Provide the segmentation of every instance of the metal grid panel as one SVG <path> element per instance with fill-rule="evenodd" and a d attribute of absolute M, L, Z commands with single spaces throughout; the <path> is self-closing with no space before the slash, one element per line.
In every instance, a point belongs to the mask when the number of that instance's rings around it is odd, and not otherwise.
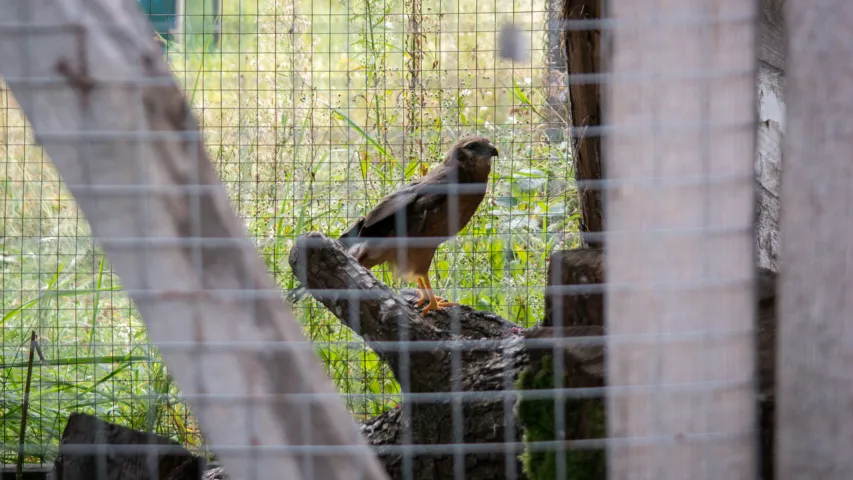
<path fill-rule="evenodd" d="M 548 260 L 553 252 L 580 246 L 577 188 L 625 189 L 623 181 L 576 181 L 571 151 L 578 141 L 614 132 L 618 125 L 572 127 L 566 106 L 568 86 L 593 82 L 608 86 L 608 75 L 565 75 L 559 48 L 562 31 L 600 30 L 606 39 L 620 28 L 679 28 L 667 42 L 690 30 L 750 25 L 752 12 L 715 14 L 709 9 L 673 17 L 653 13 L 623 22 L 559 21 L 560 5 L 504 1 L 444 2 L 369 0 L 362 2 L 227 1 L 219 15 L 208 1 L 182 3 L 177 32 L 165 39 L 164 53 L 196 116 L 210 157 L 277 288 L 221 288 L 214 293 L 236 301 L 279 298 L 301 278 L 314 296 L 294 308 L 311 343 L 234 340 L 223 330 L 201 344 L 193 337 L 161 339 L 154 349 L 127 293 L 139 303 L 158 300 L 160 289 L 124 289 L 100 249 L 148 254 L 150 263 L 168 264 L 157 250 L 236 248 L 233 240 L 194 235 L 208 219 L 195 205 L 188 214 L 191 232 L 179 241 L 138 229 L 96 243 L 68 190 L 117 203 L 96 207 L 102 212 L 147 196 L 182 194 L 194 199 L 208 194 L 195 178 L 183 185 L 152 184 L 157 175 L 144 161 L 155 143 L 169 141 L 148 124 L 138 132 L 140 92 L 161 80 L 140 78 L 111 86 L 103 63 L 92 72 L 100 88 L 126 89 L 129 121 L 116 131 L 92 130 L 98 119 L 78 118 L 88 144 L 135 142 L 140 181 L 94 187 L 85 175 L 65 186 L 36 143 L 33 133 L 8 90 L 3 95 L 6 163 L 3 346 L 4 404 L 9 404 L 3 444 L 17 444 L 28 340 L 35 329 L 46 358 L 34 371 L 26 445 L 28 461 L 50 461 L 69 412 L 88 412 L 119 424 L 164 435 L 194 449 L 210 447 L 220 456 L 245 457 L 264 465 L 258 451 L 308 456 L 343 450 L 317 445 L 290 446 L 204 445 L 198 423 L 186 404 L 216 403 L 223 412 L 258 399 L 249 392 L 215 395 L 176 384 L 160 359 L 249 352 L 260 355 L 314 348 L 364 434 L 381 445 L 377 449 L 393 478 L 524 478 L 560 478 L 603 465 L 605 410 L 600 403 L 583 404 L 585 420 L 578 420 L 579 399 L 600 399 L 608 390 L 561 360 L 553 364 L 555 382 L 537 383 L 534 347 L 551 349 L 556 360 L 574 339 L 537 338 L 522 331 L 544 318 L 546 293 L 587 294 L 602 290 L 602 285 L 546 287 Z M 316 230 L 333 239 L 390 192 L 433 168 L 455 138 L 472 133 L 486 134 L 502 153 L 492 166 L 486 199 L 465 229 L 442 245 L 431 267 L 432 282 L 442 296 L 469 306 L 421 320 L 411 303 L 413 294 L 385 268 L 374 268 L 377 285 L 327 237 L 299 235 Z M 735 172 L 656 179 L 661 190 L 687 185 L 709 189 L 751 177 L 744 166 Z M 749 122 L 721 126 L 699 114 L 677 125 L 663 121 L 655 133 L 664 138 L 698 126 L 703 133 L 725 126 L 747 133 Z M 49 78 L 6 78 L 10 85 L 35 96 L 80 78 L 61 72 Z M 706 84 L 749 74 L 755 65 L 666 73 Z M 6 35 L 76 35 L 65 26 L 40 26 L 35 22 L 4 25 Z M 716 280 L 703 277 L 679 283 L 684 288 L 710 293 L 718 284 L 743 280 L 725 269 Z M 535 438 L 529 411 L 553 409 L 550 438 Z M 74 131 L 41 130 L 37 139 L 58 151 L 77 138 Z M 647 81 L 641 62 L 617 72 L 621 81 Z M 704 223 L 672 232 L 675 237 L 718 235 Z M 596 425 L 571 432 L 588 436 L 571 437 L 564 426 L 592 421 Z M 299 463 L 304 479 L 323 466 Z M 747 221 L 722 233 L 746 235 Z M 583 338 L 585 346 L 603 345 L 603 336 Z M 127 213 L 155 222 L 150 209 Z M 520 57 L 514 61 L 499 58 L 500 47 Z M 417 248 L 418 239 L 408 238 L 399 249 Z M 303 393 L 300 401 L 335 397 Z M 694 388 L 713 396 L 714 384 Z M 633 234 L 626 231 L 610 231 L 609 239 Z M 451 196 L 449 220 L 458 207 Z M 110 33 L 128 27 L 103 25 Z M 375 432 L 390 427 L 387 439 Z M 188 130 L 182 141 L 196 139 Z M 271 370 L 291 365 L 264 365 Z"/>

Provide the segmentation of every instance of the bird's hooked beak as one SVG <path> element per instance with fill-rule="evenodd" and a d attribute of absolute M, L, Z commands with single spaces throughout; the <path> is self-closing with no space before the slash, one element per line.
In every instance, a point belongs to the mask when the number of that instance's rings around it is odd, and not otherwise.
<path fill-rule="evenodd" d="M 489 145 L 491 146 L 491 156 L 493 157 L 497 157 L 499 156 L 499 152 L 497 148 L 493 145 Z"/>

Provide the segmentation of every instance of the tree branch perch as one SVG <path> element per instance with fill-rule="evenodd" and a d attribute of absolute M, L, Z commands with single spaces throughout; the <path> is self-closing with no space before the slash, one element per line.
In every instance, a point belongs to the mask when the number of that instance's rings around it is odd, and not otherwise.
<path fill-rule="evenodd" d="M 604 331 L 602 294 L 593 292 L 553 293 L 546 303 L 550 305 L 544 325 L 525 330 L 497 316 L 464 306 L 432 313 L 425 318 L 412 306 L 417 296 L 411 288 L 396 292 L 380 281 L 348 255 L 341 244 L 318 233 L 309 233 L 298 238 L 289 256 L 289 263 L 299 281 L 344 324 L 359 334 L 387 361 L 398 380 L 402 373 L 398 353 L 403 326 L 409 341 L 437 340 L 439 346 L 429 349 L 412 349 L 410 364 L 411 383 L 403 388 L 406 393 L 448 392 L 454 374 L 463 392 L 505 391 L 518 388 L 517 379 L 531 366 L 538 366 L 543 358 L 559 348 L 563 351 L 564 387 L 599 387 L 604 385 L 604 352 L 601 341 Z M 403 399 L 410 404 L 410 413 L 398 408 L 362 422 L 361 431 L 372 445 L 380 447 L 380 458 L 392 478 L 403 478 L 403 461 L 397 447 L 403 444 L 403 432 L 411 432 L 414 445 L 450 444 L 454 442 L 452 435 L 453 415 L 448 401 L 439 404 Z M 765 459 L 771 458 L 767 450 L 772 443 L 773 373 L 775 334 L 775 273 L 759 268 L 758 277 L 760 375 L 762 380 L 761 425 Z M 517 411 L 508 411 L 502 398 L 466 400 L 463 405 L 464 444 L 490 443 L 505 444 L 520 441 L 521 422 Z M 549 267 L 549 285 L 592 286 L 604 284 L 604 251 L 584 249 L 554 252 Z M 466 455 L 466 474 L 472 478 L 506 478 L 506 454 L 515 447 L 509 446 L 492 452 Z M 414 479 L 450 478 L 453 474 L 453 458 L 451 454 L 415 455 L 412 463 Z M 566 439 L 594 439 L 595 422 L 586 420 L 595 403 L 572 403 L 566 411 Z M 451 370 L 449 346 L 453 340 L 480 340 L 490 340 L 490 348 L 467 348 L 461 351 L 460 370 Z M 534 349 L 526 340 L 556 337 L 553 324 L 563 325 L 560 337 L 570 339 L 561 347 L 555 347 L 556 342 Z M 454 314 L 461 320 L 460 335 L 453 336 L 451 327 Z M 507 417 L 517 421 L 516 425 L 506 426 Z M 563 317 L 554 323 L 550 316 L 559 314 Z M 765 461 L 763 472 L 770 472 Z M 590 337 L 590 342 L 576 337 Z M 386 342 L 396 342 L 393 349 Z M 515 409 L 517 398 L 510 402 Z"/>
<path fill-rule="evenodd" d="M 318 233 L 309 233 L 298 238 L 289 256 L 289 263 L 299 281 L 344 324 L 363 337 L 388 363 L 398 380 L 410 373 L 408 385 L 401 381 L 405 393 L 449 392 L 455 379 L 463 392 L 496 392 L 516 389 L 515 382 L 531 361 L 542 358 L 524 345 L 527 339 L 552 337 L 551 328 L 523 329 L 501 317 L 465 306 L 454 307 L 422 316 L 413 306 L 417 295 L 410 288 L 397 293 L 381 282 L 346 253 L 341 244 Z M 465 472 L 469 478 L 506 478 L 507 457 L 520 440 L 519 424 L 514 426 L 516 399 L 505 400 L 496 395 L 462 401 L 463 440 L 465 444 L 495 444 L 494 450 L 465 454 Z M 442 398 L 442 402 L 412 401 L 410 414 L 404 409 L 394 410 L 363 422 L 362 432 L 371 444 L 379 446 L 397 446 L 403 443 L 402 432 L 411 431 L 414 445 L 456 444 L 452 434 L 453 416 L 450 401 Z M 565 359 L 566 385 L 583 386 L 601 386 L 601 345 L 594 347 L 573 345 L 566 348 Z M 447 453 L 415 456 L 412 470 L 415 479 L 452 478 L 454 455 Z M 398 354 L 399 342 L 391 348 L 382 342 L 398 342 L 404 339 L 410 341 L 436 341 L 438 345 L 430 349 L 411 348 L 409 367 L 404 373 Z M 379 456 L 392 478 L 402 478 L 403 466 L 401 455 L 393 450 Z M 488 345 L 460 348 L 458 368 L 452 368 L 450 345 L 455 340 L 488 340 Z M 564 337 L 601 335 L 601 328 L 579 326 L 565 328 Z M 569 432 L 568 438 L 587 438 L 584 427 Z M 452 326 L 453 321 L 459 321 L 459 334 L 454 336 Z"/>

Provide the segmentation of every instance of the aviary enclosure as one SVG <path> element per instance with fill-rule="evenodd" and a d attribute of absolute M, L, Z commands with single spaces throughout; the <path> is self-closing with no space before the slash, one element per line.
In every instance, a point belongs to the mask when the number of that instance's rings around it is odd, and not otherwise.
<path fill-rule="evenodd" d="M 103 161 L 102 169 L 69 181 L 60 143 L 161 146 L 148 160 L 167 156 L 168 130 L 190 139 L 197 127 L 206 152 L 185 156 L 210 160 L 275 286 L 276 302 L 305 285 L 307 292 L 291 309 L 363 437 L 390 478 L 629 478 L 667 471 L 679 478 L 768 478 L 774 477 L 776 323 L 785 32 L 781 2 L 688 1 L 682 9 L 649 2 L 507 0 L 129 1 L 152 22 L 143 30 L 162 46 L 153 59 L 124 10 L 94 1 L 78 19 L 65 2 L 53 19 L 73 19 L 76 68 L 61 58 L 50 74 L 79 96 L 81 112 L 97 111 L 98 90 L 138 83 L 109 114 L 129 119 L 113 131 L 107 115 L 79 116 L 79 135 L 51 130 L 63 117 L 40 116 L 36 97 L 51 88 L 36 59 L 7 49 L 0 121 L 4 153 L 0 388 L 3 464 L 56 465 L 60 476 L 116 466 L 78 462 L 69 444 L 163 443 L 233 468 L 244 450 L 230 450 L 202 435 L 222 440 L 229 420 L 213 426 L 206 401 L 233 402 L 246 413 L 264 393 L 212 394 L 189 382 L 184 363 L 201 341 L 170 337 L 145 303 L 164 300 L 129 279 L 120 251 L 172 245 L 164 238 L 109 230 L 87 197 L 172 188 L 195 200 L 215 179 L 167 179 L 151 165 L 148 180 L 105 181 L 110 160 L 135 168 L 146 163 L 118 155 L 79 162 Z M 397 279 L 385 265 L 368 272 L 334 240 L 387 196 L 433 171 L 456 140 L 473 133 L 487 137 L 499 153 L 492 161 L 484 199 L 470 222 L 438 248 L 428 275 L 436 294 L 459 305 L 426 316 L 417 311 L 415 284 Z M 241 438 L 285 438 L 282 457 L 299 456 L 301 478 L 347 478 L 341 452 L 319 441 L 328 427 L 295 434 L 286 421 L 284 429 Z M 224 213 L 191 214 L 180 239 L 187 250 L 226 248 L 234 230 L 221 235 L 190 234 Z M 48 30 L 12 2 L 0 2 L 12 20 L 0 26 L 0 34 L 20 42 L 22 32 Z M 225 474 L 139 454 L 165 478 L 224 478 Z M 259 326 L 236 323 L 217 330 L 210 350 L 224 352 Z M 274 385 L 275 400 L 323 404 L 322 395 L 295 385 Z M 109 62 L 116 67 L 141 50 L 143 78 L 111 80 Z M 193 120 L 182 123 L 173 91 L 156 83 L 166 68 L 178 83 Z M 145 134 L 126 137 L 136 103 L 144 104 Z M 267 360 L 297 344 L 255 340 Z M 286 376 L 298 363 L 260 362 L 264 374 Z M 273 460 L 252 458 L 259 472 L 280 473 Z M 228 288 L 261 297 L 264 289 L 251 282 Z M 209 326 L 234 311 L 209 309 Z M 125 20 L 96 31 L 94 20 Z M 132 436 L 140 431 L 157 434 L 157 442 Z M 222 262 L 244 260 L 236 247 Z M 459 213 L 450 200 L 448 222 Z"/>
<path fill-rule="evenodd" d="M 440 250 L 433 264 L 433 284 L 439 294 L 528 327 L 543 317 L 546 259 L 556 245 L 573 245 L 578 216 L 566 126 L 566 74 L 557 33 L 546 27 L 559 17 L 559 6 L 536 1 L 447 2 L 443 1 L 225 1 L 218 20 L 211 2 L 187 0 L 164 53 L 196 114 L 214 164 L 278 285 L 285 291 L 296 286 L 287 258 L 297 235 L 314 230 L 335 237 L 383 196 L 435 166 L 455 139 L 469 133 L 487 134 L 502 152 L 490 180 L 490 194 L 467 229 Z M 20 403 L 26 371 L 13 365 L 24 361 L 30 330 L 37 330 L 49 365 L 35 369 L 28 443 L 44 445 L 44 451 L 31 451 L 31 461 L 49 461 L 70 412 L 90 412 L 108 421 L 164 435 L 196 448 L 203 444 L 199 432 L 165 366 L 147 340 L 145 328 L 91 236 L 88 225 L 40 148 L 11 94 L 4 90 L 3 125 L 5 143 L 4 288 L 4 402 L 8 421 L 4 422 L 4 445 L 16 444 Z M 308 299 L 294 309 L 331 375 L 356 419 L 362 420 L 396 408 L 400 386 L 374 352 L 318 302 Z M 500 29 L 512 23 L 529 49 L 526 61 L 501 60 L 497 53 Z M 377 270 L 378 279 L 399 288 L 386 271 Z M 213 46 L 216 23 L 222 24 L 219 45 Z"/>

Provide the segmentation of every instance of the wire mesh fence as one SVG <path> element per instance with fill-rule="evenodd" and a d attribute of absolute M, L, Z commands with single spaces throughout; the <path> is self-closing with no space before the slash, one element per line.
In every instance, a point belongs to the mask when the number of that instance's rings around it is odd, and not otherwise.
<path fill-rule="evenodd" d="M 249 374 L 249 390 L 227 395 L 185 383 L 189 377 L 164 361 L 252 350 L 266 373 L 297 368 L 273 362 L 276 352 L 309 348 L 316 353 L 350 414 L 392 478 L 606 478 L 627 478 L 624 468 L 663 475 L 668 461 L 689 478 L 749 478 L 754 459 L 753 354 L 752 164 L 755 120 L 751 111 L 758 65 L 750 40 L 759 19 L 754 7 L 709 0 L 644 13 L 620 1 L 605 21 L 600 1 L 495 0 L 137 1 L 162 49 L 158 52 L 185 96 L 211 162 L 276 288 L 267 292 L 253 283 L 198 287 L 230 301 L 220 310 L 260 316 L 257 298 L 289 296 L 309 346 L 258 338 L 248 344 L 236 341 L 249 325 L 202 335 L 197 317 L 160 334 L 182 333 L 155 346 L 136 307 L 169 290 L 127 288 L 103 252 L 135 249 L 152 264 L 168 264 L 158 248 L 185 248 L 201 278 L 219 273 L 205 251 L 232 248 L 233 231 L 201 235 L 212 214 L 204 209 L 205 181 L 187 161 L 186 171 L 164 180 L 151 165 L 158 143 L 181 142 L 187 156 L 198 162 L 191 124 L 155 125 L 159 107 L 176 119 L 185 112 L 165 100 L 161 107 L 150 96 L 158 80 L 137 39 L 147 77 L 110 79 L 108 66 L 79 71 L 56 68 L 52 77 L 9 77 L 0 97 L 4 160 L 2 375 L 3 463 L 52 464 L 71 414 L 84 413 L 133 430 L 158 434 L 205 457 L 296 455 L 302 479 L 325 473 L 322 455 L 342 455 L 343 447 L 312 440 L 310 425 L 291 444 L 210 442 L 194 409 L 284 402 L 319 403 L 322 395 L 276 384 L 274 396 Z M 129 120 L 110 132 L 96 115 L 80 115 L 79 142 L 71 132 L 35 131 L 18 104 L 53 87 L 50 82 L 72 85 L 84 99 L 100 88 L 126 96 Z M 150 224 L 97 242 L 77 202 L 82 191 L 116 205 L 143 205 L 125 215 L 156 223 L 152 198 L 188 198 L 187 228 L 174 240 Z M 85 175 L 69 189 L 42 148 L 117 143 L 142 152 L 122 164 L 142 172 L 133 184 L 101 178 L 100 190 Z M 622 53 L 649 32 L 662 50 L 637 61 Z M 62 27 L 10 21 L 0 26 L 6 37 Z M 71 34 L 77 46 L 118 40 L 120 34 Z M 600 92 L 615 90 L 610 123 L 601 121 Z M 260 413 L 244 422 L 246 431 L 262 430 L 271 420 Z M 597 65 L 614 44 L 620 48 L 608 74 Z M 74 49 L 70 55 L 83 66 L 120 57 L 82 59 Z M 86 29 L 104 16 L 88 14 L 77 19 Z M 308 405 L 300 415 L 310 424 L 320 415 Z M 728 44 L 714 43 L 715 28 L 728 33 Z M 713 450 L 717 460 L 686 465 Z M 603 215 L 617 227 L 602 231 Z"/>
<path fill-rule="evenodd" d="M 433 262 L 433 283 L 437 291 L 464 304 L 490 311 L 527 327 L 542 316 L 547 252 L 572 240 L 574 199 L 561 84 L 563 72 L 548 67 L 558 56 L 547 28 L 548 4 L 501 2 L 382 2 L 225 2 L 218 20 L 209 3 L 186 1 L 182 17 L 169 17 L 167 2 L 139 2 L 156 27 L 181 27 L 164 39 L 167 58 L 198 118 L 217 170 L 278 284 L 285 289 L 296 286 L 286 258 L 297 234 L 318 230 L 332 236 L 342 232 L 381 197 L 425 173 L 441 159 L 452 141 L 466 133 L 484 132 L 503 150 L 490 181 L 492 194 L 467 229 L 443 247 Z M 5 175 L 4 276 L 6 363 L 22 363 L 30 330 L 36 327 L 48 358 L 67 365 L 36 369 L 36 385 L 59 383 L 67 385 L 51 394 L 37 388 L 38 403 L 52 412 L 44 425 L 33 426 L 35 444 L 55 444 L 70 411 L 92 411 L 106 419 L 163 434 L 191 445 L 200 445 L 200 436 L 163 364 L 147 342 L 144 327 L 90 235 L 87 223 L 32 135 L 32 131 L 8 90 L 4 90 Z M 309 300 L 296 311 L 341 392 L 377 394 L 373 398 L 349 397 L 348 405 L 357 420 L 376 415 L 398 404 L 399 385 L 371 349 L 339 344 L 358 340 L 323 307 Z M 512 21 L 533 52 L 525 63 L 499 59 L 497 50 L 501 25 Z M 9 368 L 8 392 L 21 392 L 21 369 Z M 4 444 L 13 444 L 17 428 L 9 422 Z M 215 47 L 212 32 L 217 19 L 221 24 L 221 37 Z M 381 280 L 396 285 L 386 269 L 376 271 Z"/>

